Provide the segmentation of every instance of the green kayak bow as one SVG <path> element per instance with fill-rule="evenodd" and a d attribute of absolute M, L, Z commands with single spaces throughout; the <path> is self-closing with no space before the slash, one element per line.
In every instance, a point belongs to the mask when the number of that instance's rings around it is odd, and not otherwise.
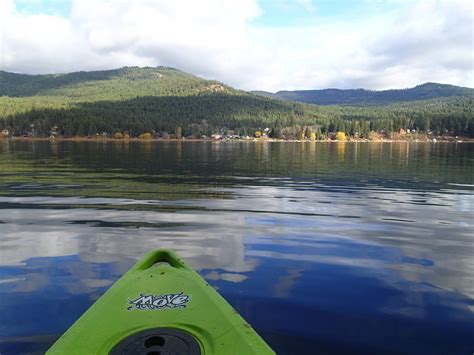
<path fill-rule="evenodd" d="M 60 354 L 136 354 L 159 355 L 172 354 L 176 355 L 213 354 L 253 354 L 266 355 L 275 353 L 239 314 L 200 276 L 173 253 L 167 250 L 157 250 L 150 253 L 137 263 L 102 296 L 66 331 L 48 351 L 47 355 Z"/>

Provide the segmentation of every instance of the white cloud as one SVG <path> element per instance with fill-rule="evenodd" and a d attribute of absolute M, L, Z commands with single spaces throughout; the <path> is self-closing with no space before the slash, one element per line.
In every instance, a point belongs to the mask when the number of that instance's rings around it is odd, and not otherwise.
<path fill-rule="evenodd" d="M 22 14 L 16 11 L 12 0 L 0 0 L 0 69 L 18 72 L 39 73 L 113 68 L 128 65 L 167 65 L 209 78 L 220 80 L 243 89 L 264 89 L 269 90 L 332 87 L 364 87 L 374 89 L 411 86 L 427 81 L 437 81 L 473 87 L 473 5 L 468 1 L 421 1 L 406 5 L 400 11 L 378 12 L 376 16 L 350 21 L 344 20 L 324 22 L 315 17 L 315 24 L 274 28 L 257 25 L 252 21 L 263 14 L 256 0 L 204 0 L 200 1 L 108 0 L 74 0 L 68 18 L 57 15 Z M 312 9 L 309 1 L 297 1 L 297 5 Z"/>

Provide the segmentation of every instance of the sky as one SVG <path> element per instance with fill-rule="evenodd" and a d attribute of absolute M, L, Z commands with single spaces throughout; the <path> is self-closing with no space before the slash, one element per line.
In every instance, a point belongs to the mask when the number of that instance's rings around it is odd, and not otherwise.
<path fill-rule="evenodd" d="M 474 2 L 465 0 L 185 0 L 0 0 L 0 70 L 21 73 L 36 74 L 111 69 L 127 66 L 170 66 L 209 79 L 218 80 L 242 90 L 264 90 L 268 91 L 331 88 L 361 88 L 372 89 L 407 88 L 426 82 L 437 82 L 474 87 Z"/>

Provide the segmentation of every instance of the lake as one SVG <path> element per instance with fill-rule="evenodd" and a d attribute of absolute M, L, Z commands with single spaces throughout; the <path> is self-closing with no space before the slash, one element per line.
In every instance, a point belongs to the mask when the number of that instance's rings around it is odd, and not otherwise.
<path fill-rule="evenodd" d="M 329 143 L 261 142 L 93 142 L 0 140 L 0 354 L 42 353 L 109 287 L 149 249 L 172 248 L 228 300 L 279 354 L 472 354 L 474 350 L 474 222 L 474 143 Z"/>

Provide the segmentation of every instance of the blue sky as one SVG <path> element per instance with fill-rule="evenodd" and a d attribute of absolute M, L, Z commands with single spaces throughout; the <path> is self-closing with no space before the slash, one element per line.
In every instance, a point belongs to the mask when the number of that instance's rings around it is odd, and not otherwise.
<path fill-rule="evenodd" d="M 37 14 L 60 15 L 66 17 L 68 16 L 73 1 L 67 0 L 14 0 L 15 6 L 18 11 L 25 14 Z"/>
<path fill-rule="evenodd" d="M 4 26 L 0 28 L 0 69 L 25 73 L 48 73 L 115 68 L 123 66 L 171 66 L 206 78 L 219 80 L 241 89 L 260 89 L 269 91 L 334 87 L 379 89 L 411 87 L 429 81 L 474 87 L 473 65 L 474 61 L 473 38 L 474 6 L 471 0 L 201 0 L 0 0 L 0 21 Z"/>
<path fill-rule="evenodd" d="M 300 1 L 285 1 L 259 0 L 259 4 L 262 10 L 262 16 L 257 19 L 256 23 L 260 25 L 276 27 L 299 26 L 333 20 L 342 21 L 351 21 L 372 16 L 378 12 L 391 11 L 395 11 L 403 6 L 403 2 L 395 2 L 387 3 L 379 1 L 346 0 Z"/>

